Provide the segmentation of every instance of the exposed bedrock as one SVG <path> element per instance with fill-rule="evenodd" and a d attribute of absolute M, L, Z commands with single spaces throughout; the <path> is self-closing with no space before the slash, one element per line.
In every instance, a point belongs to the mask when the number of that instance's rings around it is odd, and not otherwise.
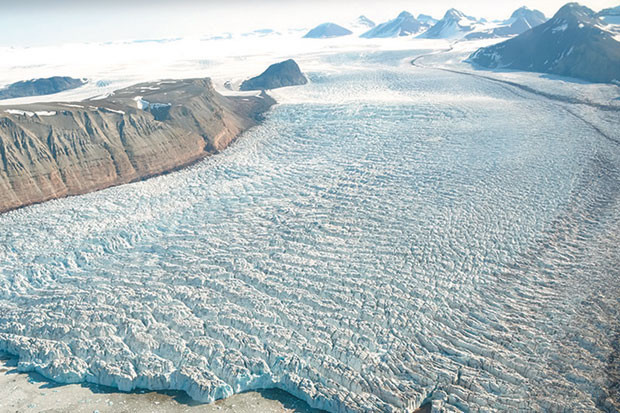
<path fill-rule="evenodd" d="M 0 212 L 56 198 L 85 193 L 154 176 L 180 168 L 227 147 L 241 132 L 257 124 L 260 115 L 276 102 L 268 96 L 237 98 L 220 96 L 213 88 L 209 79 L 189 79 L 136 85 L 116 92 L 110 97 L 71 104 L 64 103 L 0 106 Z"/>

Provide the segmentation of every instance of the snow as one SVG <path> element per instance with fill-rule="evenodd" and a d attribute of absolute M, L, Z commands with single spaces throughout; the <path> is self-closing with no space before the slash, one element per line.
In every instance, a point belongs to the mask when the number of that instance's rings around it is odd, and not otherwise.
<path fill-rule="evenodd" d="M 103 108 L 106 110 L 110 112 L 111 112 L 124 115 L 125 113 L 125 112 L 121 110 L 117 110 L 109 108 Z"/>
<path fill-rule="evenodd" d="M 56 115 L 56 112 L 54 111 L 35 111 L 36 115 L 41 116 L 52 116 Z"/>
<path fill-rule="evenodd" d="M 27 116 L 31 117 L 34 116 L 34 112 L 20 110 L 14 109 L 7 109 L 9 110 L 5 110 L 5 112 L 11 114 L 16 115 Z"/>
<path fill-rule="evenodd" d="M 552 33 L 564 32 L 568 27 L 568 23 L 567 25 L 566 23 L 559 26 L 554 27 L 550 30 L 552 30 Z"/>
<path fill-rule="evenodd" d="M 142 110 L 146 110 L 148 109 L 150 105 L 149 102 L 146 101 L 142 99 L 142 96 L 137 96 L 133 99 L 136 103 L 137 108 Z"/>
<path fill-rule="evenodd" d="M 36 112 L 20 110 L 16 109 L 8 109 L 4 112 L 10 114 L 24 116 L 32 117 L 36 115 L 39 116 L 52 116 L 56 115 L 56 111 L 36 111 Z"/>
<path fill-rule="evenodd" d="M 153 109 L 157 109 L 171 106 L 171 104 L 169 103 L 152 103 L 145 100 L 144 100 L 142 96 L 137 96 L 133 98 L 136 103 L 137 108 L 143 110 Z"/>

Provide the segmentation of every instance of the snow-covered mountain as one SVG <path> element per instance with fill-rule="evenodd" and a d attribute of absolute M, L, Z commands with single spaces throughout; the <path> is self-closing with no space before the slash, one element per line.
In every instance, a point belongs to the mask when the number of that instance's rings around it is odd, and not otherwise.
<path fill-rule="evenodd" d="M 532 10 L 526 7 L 521 7 L 513 13 L 509 19 L 500 23 L 500 25 L 495 27 L 470 33 L 466 37 L 467 40 L 475 39 L 490 38 L 514 36 L 522 33 L 545 22 L 547 20 L 544 14 L 537 10 Z"/>
<path fill-rule="evenodd" d="M 467 33 L 471 32 L 480 26 L 480 22 L 476 19 L 465 14 L 455 9 L 449 9 L 446 13 L 443 18 L 428 30 L 420 35 L 419 38 L 435 39 L 444 38 L 458 38 L 462 37 Z"/>
<path fill-rule="evenodd" d="M 429 15 L 423 14 L 419 14 L 417 18 L 418 21 L 424 26 L 431 27 L 436 24 L 438 20 Z"/>
<path fill-rule="evenodd" d="M 321 38 L 328 38 L 339 37 L 348 35 L 352 34 L 352 31 L 334 23 L 327 22 L 319 25 L 316 27 L 310 30 L 307 34 L 302 37 L 307 38 L 312 38 L 316 39 Z"/>
<path fill-rule="evenodd" d="M 603 9 L 596 15 L 601 18 L 606 24 L 620 25 L 620 6 L 616 6 L 618 7 Z"/>
<path fill-rule="evenodd" d="M 366 31 L 369 29 L 376 27 L 376 23 L 367 17 L 363 15 L 360 15 L 353 23 L 352 21 L 351 27 L 357 29 L 362 29 Z"/>
<path fill-rule="evenodd" d="M 362 34 L 360 37 L 367 38 L 384 38 L 406 36 L 418 33 L 422 28 L 421 24 L 410 12 L 402 11 L 396 18 L 384 23 L 380 24 L 368 31 Z"/>
<path fill-rule="evenodd" d="M 469 57 L 469 61 L 482 66 L 492 68 L 505 68 L 548 73 L 584 79 L 589 81 L 606 83 L 620 80 L 620 42 L 597 15 L 590 9 L 575 3 L 569 3 L 561 8 L 552 19 L 514 38 L 495 45 L 479 49 Z"/>

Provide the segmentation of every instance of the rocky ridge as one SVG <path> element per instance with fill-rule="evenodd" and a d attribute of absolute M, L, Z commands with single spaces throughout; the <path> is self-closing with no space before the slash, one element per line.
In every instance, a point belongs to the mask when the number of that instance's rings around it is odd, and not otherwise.
<path fill-rule="evenodd" d="M 58 103 L 0 106 L 0 212 L 56 198 L 85 193 L 139 180 L 178 169 L 223 149 L 242 132 L 256 124 L 260 115 L 275 102 L 264 94 L 259 97 L 235 98 L 220 96 L 213 88 L 209 79 L 190 79 L 140 84 L 114 93 L 111 97 L 74 103 Z"/>

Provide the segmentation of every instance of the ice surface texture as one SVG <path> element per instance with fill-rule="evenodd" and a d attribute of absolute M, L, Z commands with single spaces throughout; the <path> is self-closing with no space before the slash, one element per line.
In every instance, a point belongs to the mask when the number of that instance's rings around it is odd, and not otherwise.
<path fill-rule="evenodd" d="M 434 398 L 434 407 L 448 410 L 617 411 L 619 316 L 619 148 L 561 106 L 529 95 L 526 99 L 504 86 L 428 69 L 386 69 L 315 75 L 303 91 L 308 101 L 339 102 L 339 97 L 365 93 L 372 97 L 363 103 L 289 104 L 276 107 L 265 122 L 221 154 L 181 172 L 88 195 L 49 202 L 0 216 L 0 349 L 20 356 L 20 370 L 34 370 L 61 382 L 94 382 L 129 390 L 137 388 L 184 390 L 195 399 L 207 402 L 249 389 L 276 386 L 328 411 L 402 411 Z"/>

